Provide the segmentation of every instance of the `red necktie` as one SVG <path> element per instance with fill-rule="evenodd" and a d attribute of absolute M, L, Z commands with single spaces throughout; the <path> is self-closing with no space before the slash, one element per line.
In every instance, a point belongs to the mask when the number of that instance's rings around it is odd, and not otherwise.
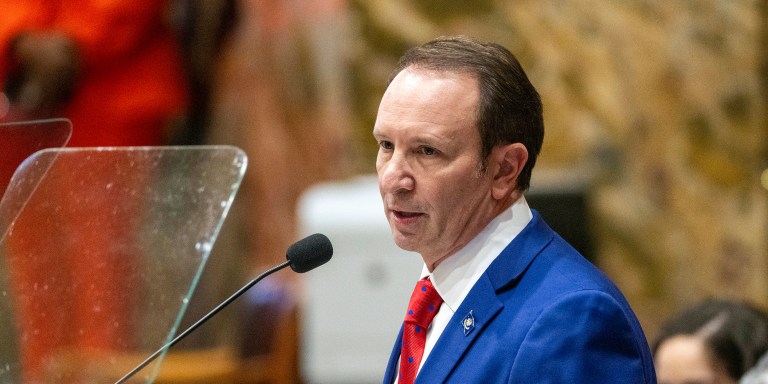
<path fill-rule="evenodd" d="M 412 384 L 416 378 L 425 347 L 427 328 L 432 321 L 439 309 L 442 299 L 428 278 L 418 281 L 412 294 L 404 321 L 399 373 L 398 384 Z"/>

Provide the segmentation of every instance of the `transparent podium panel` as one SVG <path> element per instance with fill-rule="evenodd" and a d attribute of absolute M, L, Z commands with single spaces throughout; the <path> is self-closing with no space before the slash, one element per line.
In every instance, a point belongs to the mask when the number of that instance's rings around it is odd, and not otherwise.
<path fill-rule="evenodd" d="M 0 123 L 0 197 L 2 196 L 14 172 L 23 161 L 35 152 L 47 148 L 57 148 L 64 147 L 71 137 L 72 129 L 71 123 L 65 119 L 44 120 L 8 123 Z"/>
<path fill-rule="evenodd" d="M 242 150 L 227 146 L 197 146 L 193 147 L 141 147 L 44 149 L 25 160 L 12 177 L 0 207 L 0 383 L 114 383 L 173 338 L 245 171 L 247 159 Z M 131 383 L 152 383 L 165 356 L 161 356 L 133 377 Z"/>

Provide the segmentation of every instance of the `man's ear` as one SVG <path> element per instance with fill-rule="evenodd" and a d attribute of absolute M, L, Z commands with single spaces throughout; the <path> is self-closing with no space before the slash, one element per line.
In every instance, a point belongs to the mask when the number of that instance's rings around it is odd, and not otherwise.
<path fill-rule="evenodd" d="M 495 147 L 491 152 L 490 161 L 494 164 L 489 164 L 489 171 L 493 171 L 492 195 L 494 199 L 501 200 L 505 199 L 517 190 L 517 180 L 522 170 L 528 159 L 528 152 L 525 146 L 521 143 L 513 143 Z"/>

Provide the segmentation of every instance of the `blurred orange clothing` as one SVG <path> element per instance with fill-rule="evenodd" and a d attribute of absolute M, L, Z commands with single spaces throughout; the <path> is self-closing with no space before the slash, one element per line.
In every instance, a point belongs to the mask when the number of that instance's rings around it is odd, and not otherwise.
<path fill-rule="evenodd" d="M 62 33 L 72 39 L 78 51 L 79 69 L 72 95 L 52 116 L 68 118 L 73 123 L 69 147 L 115 146 L 151 146 L 164 144 L 170 119 L 184 116 L 188 99 L 186 81 L 179 50 L 168 21 L 168 2 L 157 0 L 3 0 L 0 10 L 0 82 L 3 87 L 14 70 L 10 52 L 14 39 L 21 33 L 49 32 Z M 30 210 L 16 222 L 16 236 L 5 243 L 6 251 L 18 256 L 10 267 L 13 272 L 11 280 L 17 291 L 35 282 L 53 277 L 57 283 L 81 288 L 75 302 L 67 303 L 68 316 L 46 316 L 42 308 L 56 308 L 62 305 L 55 296 L 43 296 L 35 302 L 18 300 L 15 304 L 21 334 L 35 334 L 20 347 L 24 382 L 37 382 L 45 373 L 45 361 L 49 355 L 69 345 L 98 350 L 118 350 L 129 348 L 135 328 L 135 302 L 116 296 L 106 295 L 101 292 L 123 292 L 127 298 L 136 290 L 130 274 L 124 273 L 136 267 L 138 255 L 122 254 L 115 234 L 126 233 L 122 241 L 139 241 L 131 236 L 142 229 L 131 221 L 131 214 L 108 215 L 116 202 L 105 201 L 75 215 L 57 213 L 55 224 L 46 219 L 53 215 L 46 209 Z M 40 199 L 53 201 L 70 198 L 51 188 Z M 67 234 L 67 238 L 44 242 L 34 235 L 47 232 L 53 237 L 57 232 Z M 141 212 L 142 208 L 131 201 L 122 201 L 128 212 Z M 68 264 L 49 265 L 46 255 L 54 255 Z M 87 223 L 102 219 L 97 231 L 88 228 Z M 12 119 L 34 119 L 42 116 L 13 115 Z M 73 180 L 52 180 L 64 186 Z M 97 168 L 94 172 L 110 172 Z M 95 271 L 98 265 L 107 265 Z"/>
<path fill-rule="evenodd" d="M 56 116 L 71 119 L 73 125 L 73 133 L 69 146 L 101 146 L 158 145 L 163 143 L 169 119 L 184 114 L 187 101 L 186 77 L 175 38 L 167 20 L 168 2 L 159 0 L 4 0 L 0 18 L 0 78 L 4 83 L 12 69 L 8 53 L 14 37 L 23 32 L 54 31 L 63 33 L 73 39 L 79 52 L 80 70 L 72 98 Z"/>

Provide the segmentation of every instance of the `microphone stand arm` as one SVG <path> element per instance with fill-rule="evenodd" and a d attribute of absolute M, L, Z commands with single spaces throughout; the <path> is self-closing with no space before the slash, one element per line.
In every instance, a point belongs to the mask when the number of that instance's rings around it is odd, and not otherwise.
<path fill-rule="evenodd" d="M 153 361 L 167 349 L 173 346 L 208 320 L 219 312 L 233 301 L 239 297 L 261 280 L 269 275 L 282 269 L 290 265 L 292 261 L 287 261 L 262 273 L 241 288 L 192 325 L 169 342 L 156 351 L 131 371 L 114 383 L 119 384 L 124 383 Z"/>

